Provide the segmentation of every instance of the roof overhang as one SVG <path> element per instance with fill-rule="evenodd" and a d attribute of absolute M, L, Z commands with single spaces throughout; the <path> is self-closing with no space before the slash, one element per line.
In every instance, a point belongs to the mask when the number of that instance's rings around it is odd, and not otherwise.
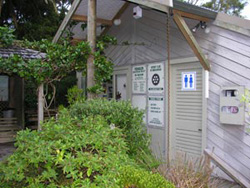
<path fill-rule="evenodd" d="M 210 66 L 203 53 L 190 30 L 187 26 L 185 22 L 184 17 L 201 21 L 208 22 L 216 19 L 217 13 L 213 11 L 189 4 L 175 0 L 111 0 L 96 0 L 97 2 L 97 32 L 97 36 L 102 34 L 106 32 L 112 25 L 115 19 L 119 18 L 126 9 L 130 3 L 141 5 L 155 10 L 174 15 L 174 19 L 178 27 L 186 39 L 192 49 L 200 61 L 202 65 L 205 70 L 210 70 Z M 71 19 L 86 23 L 87 22 L 88 8 L 88 0 L 75 0 L 72 6 L 56 34 L 52 42 L 57 42 L 60 37 L 62 33 L 66 28 L 68 24 Z M 78 40 L 78 39 L 82 40 L 86 39 L 87 34 L 86 30 L 81 31 L 81 24 L 79 23 L 76 27 L 75 34 L 81 37 L 81 38 L 74 37 Z M 106 26 L 103 28 L 102 26 Z"/>

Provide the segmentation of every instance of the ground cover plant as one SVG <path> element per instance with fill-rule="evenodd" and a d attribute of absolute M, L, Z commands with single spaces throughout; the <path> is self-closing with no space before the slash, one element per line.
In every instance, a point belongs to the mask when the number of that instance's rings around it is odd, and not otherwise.
<path fill-rule="evenodd" d="M 171 182 L 177 187 L 186 188 L 217 188 L 222 182 L 212 177 L 213 168 L 210 165 L 210 160 L 206 159 L 202 156 L 200 157 L 190 156 L 182 152 L 177 152 L 174 158 L 170 163 L 171 164 L 164 164 L 160 165 L 156 171 L 158 172 L 167 179 Z"/>
<path fill-rule="evenodd" d="M 147 147 L 149 138 L 145 131 L 140 124 L 142 120 L 134 120 L 140 116 L 141 112 L 133 108 L 129 102 L 122 102 L 108 101 L 97 99 L 71 105 L 69 109 L 65 108 L 61 109 L 57 120 L 52 119 L 44 123 L 42 131 L 35 131 L 25 130 L 18 133 L 15 144 L 17 148 L 13 154 L 4 161 L 0 163 L 0 177 L 1 187 L 8 188 L 30 187 L 34 188 L 61 187 L 108 187 L 113 188 L 134 186 L 132 187 L 143 188 L 147 185 L 160 185 L 160 187 L 168 187 L 172 188 L 173 186 L 157 173 L 153 173 L 142 167 L 143 165 L 138 163 L 135 156 L 142 157 L 136 148 L 143 150 L 150 151 Z M 118 111 L 118 106 L 125 117 L 131 116 L 132 120 L 124 120 L 127 124 L 122 124 L 119 120 L 121 116 Z M 110 108 L 116 106 L 117 113 L 114 111 L 114 118 L 110 113 Z M 128 129 L 129 127 L 137 132 L 131 138 Z M 94 103 L 103 108 L 93 108 Z M 128 139 L 132 139 L 132 143 L 128 145 Z M 88 114 L 87 109 L 93 109 Z M 139 143 L 133 142 L 142 139 Z M 140 125 L 140 129 L 134 125 Z M 96 112 L 101 109 L 104 111 Z"/>

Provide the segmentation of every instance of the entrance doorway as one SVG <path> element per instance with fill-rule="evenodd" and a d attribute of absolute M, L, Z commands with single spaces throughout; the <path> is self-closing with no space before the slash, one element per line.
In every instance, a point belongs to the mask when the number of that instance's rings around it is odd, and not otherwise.
<path fill-rule="evenodd" d="M 171 143 L 170 151 L 173 157 L 177 151 L 184 152 L 192 156 L 200 156 L 202 153 L 205 146 L 206 130 L 205 125 L 206 103 L 204 91 L 205 89 L 205 72 L 202 68 L 199 62 L 190 60 L 187 62 L 175 61 L 171 66 L 171 118 L 170 139 Z"/>
<path fill-rule="evenodd" d="M 114 86 L 113 93 L 113 98 L 119 101 L 120 100 L 129 100 L 131 95 L 131 90 L 130 77 L 131 79 L 130 67 L 116 67 L 113 74 L 113 88 Z"/>

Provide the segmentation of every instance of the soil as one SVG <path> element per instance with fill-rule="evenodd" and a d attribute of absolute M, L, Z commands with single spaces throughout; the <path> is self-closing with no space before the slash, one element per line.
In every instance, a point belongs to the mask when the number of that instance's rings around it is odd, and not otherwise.
<path fill-rule="evenodd" d="M 14 143 L 6 143 L 2 144 L 1 142 L 0 147 L 0 161 L 4 159 L 6 157 L 12 154 L 14 151 L 15 150 Z"/>

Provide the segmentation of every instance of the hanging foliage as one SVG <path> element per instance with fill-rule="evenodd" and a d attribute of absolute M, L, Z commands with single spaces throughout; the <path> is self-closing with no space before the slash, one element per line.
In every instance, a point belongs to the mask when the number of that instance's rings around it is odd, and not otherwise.
<path fill-rule="evenodd" d="M 47 40 L 43 40 L 34 42 L 24 41 L 21 46 L 24 47 L 40 51 L 41 52 L 46 53 L 46 57 L 42 59 L 25 59 L 18 55 L 12 55 L 8 58 L 0 58 L 0 72 L 6 73 L 10 75 L 12 74 L 16 74 L 21 77 L 34 82 L 37 86 L 41 84 L 50 84 L 56 81 L 60 81 L 64 77 L 73 71 L 82 71 L 86 73 L 87 60 L 90 54 L 90 48 L 88 43 L 83 41 L 78 43 L 77 45 L 71 45 L 70 40 L 64 39 L 58 43 L 53 43 Z M 90 92 L 98 93 L 102 91 L 102 86 L 103 82 L 110 80 L 113 70 L 113 65 L 109 59 L 105 56 L 104 51 L 106 47 L 110 44 L 115 44 L 117 40 L 112 37 L 104 36 L 97 43 L 97 49 L 94 55 L 95 58 L 94 63 L 96 67 L 95 70 L 95 78 L 96 84 L 93 88 L 89 88 Z M 0 27 L 0 38 L 1 46 L 6 44 L 11 45 L 13 41 L 8 35 L 12 35 L 13 31 L 11 29 L 7 36 L 2 37 L 6 32 L 4 27 Z"/>

